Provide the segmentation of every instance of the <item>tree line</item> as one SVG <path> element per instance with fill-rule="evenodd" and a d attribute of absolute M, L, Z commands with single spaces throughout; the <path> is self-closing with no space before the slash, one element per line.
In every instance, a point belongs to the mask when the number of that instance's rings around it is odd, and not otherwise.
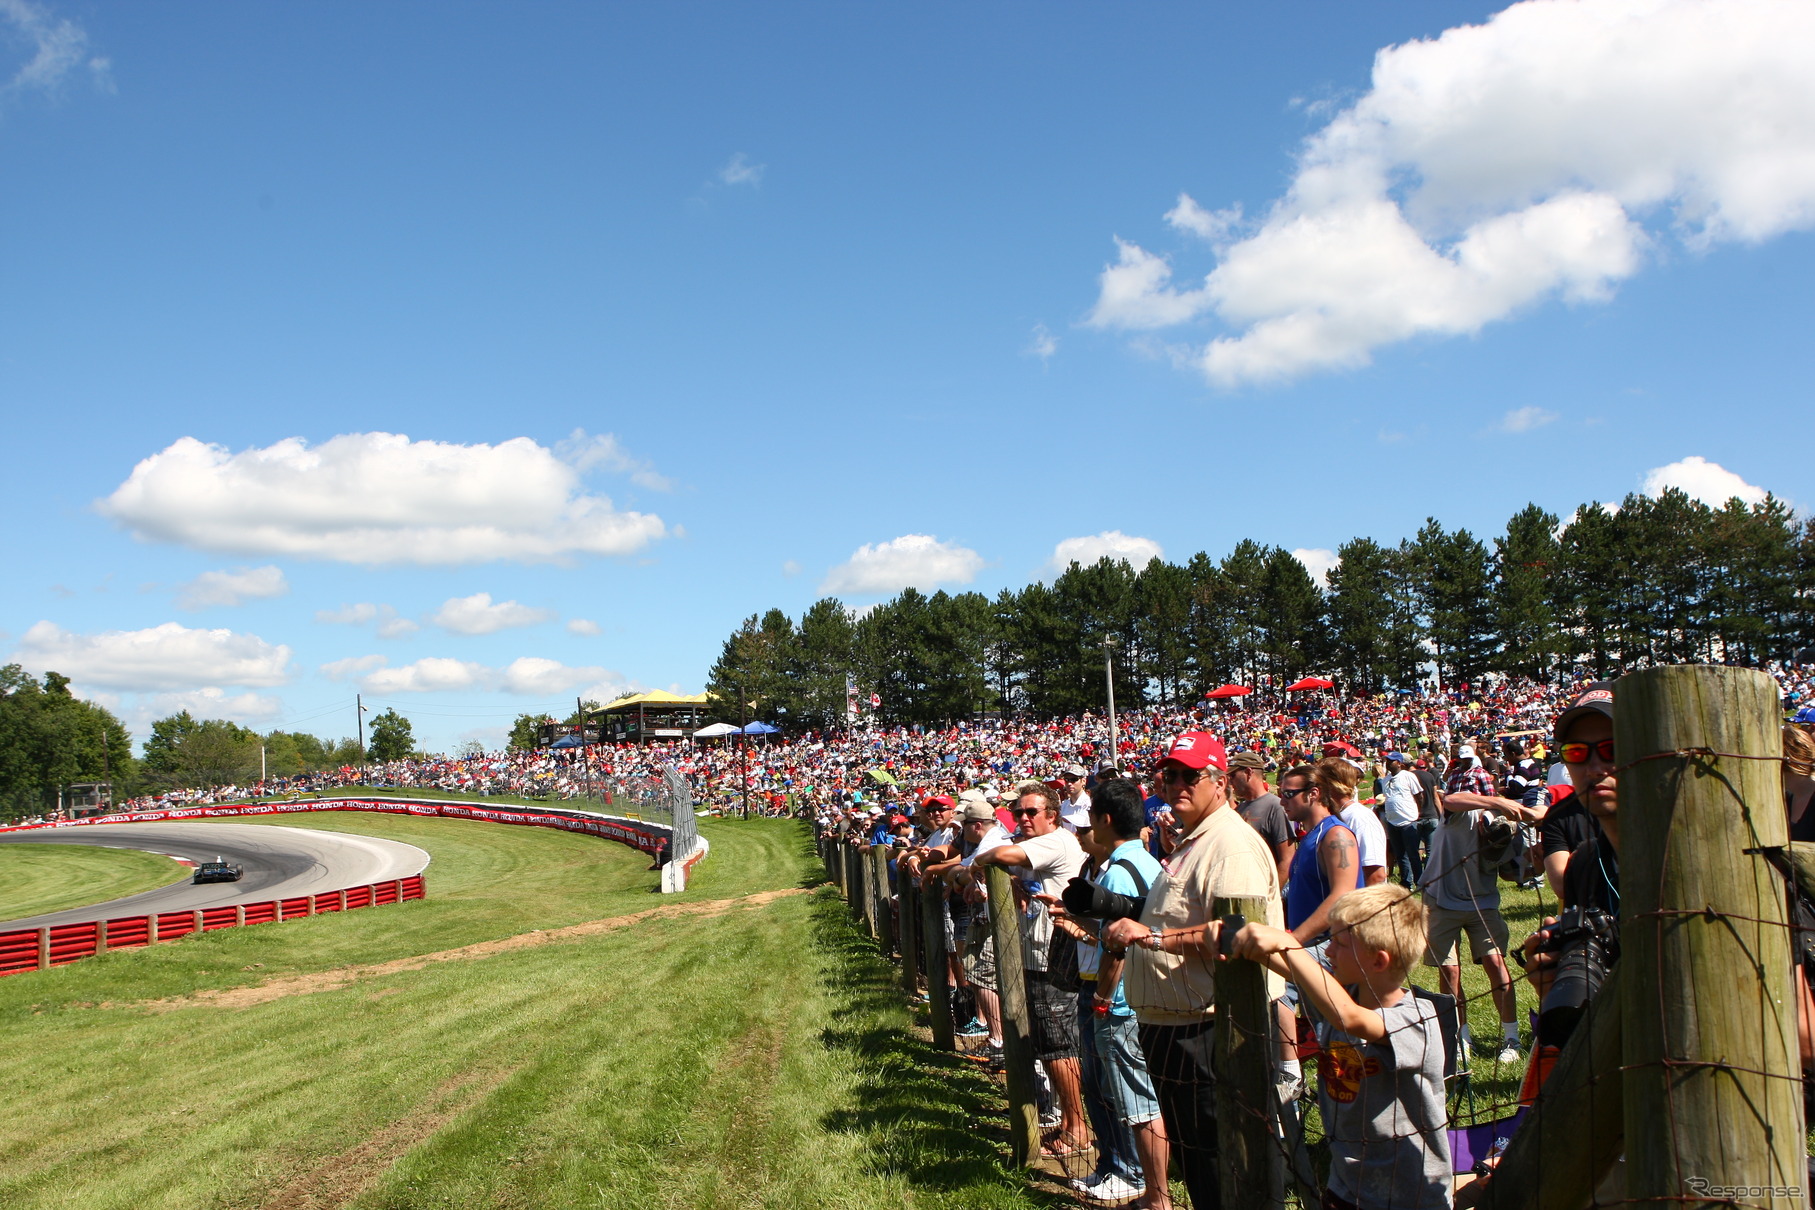
<path fill-rule="evenodd" d="M 842 723 L 849 673 L 865 706 L 875 693 L 882 722 L 934 724 L 997 709 L 1050 717 L 1103 708 L 1108 657 L 1118 706 L 1189 703 L 1222 682 L 1282 684 L 1312 671 L 1335 677 L 1345 692 L 1376 693 L 1439 681 L 1452 686 L 1496 673 L 1548 681 L 1583 670 L 1601 678 L 1654 663 L 1786 661 L 1815 646 L 1815 524 L 1772 497 L 1750 507 L 1736 498 L 1716 509 L 1671 489 L 1656 497 L 1633 494 L 1618 505 L 1586 504 L 1565 522 L 1533 504 L 1517 512 L 1491 540 L 1431 520 L 1395 545 L 1362 536 L 1346 542 L 1322 585 L 1290 551 L 1244 539 L 1219 561 L 1200 551 L 1180 564 L 1156 559 L 1139 568 L 1111 557 L 999 594 L 905 591 L 864 612 L 831 598 L 819 600 L 795 620 L 778 608 L 750 617 L 727 637 L 707 684 L 720 716 L 817 727 Z"/>
<path fill-rule="evenodd" d="M 56 809 L 60 791 L 73 784 L 110 782 L 115 801 L 175 789 L 252 784 L 263 772 L 273 778 L 409 757 L 415 750 L 410 721 L 391 709 L 373 717 L 368 727 L 370 745 L 363 749 L 355 738 L 325 739 L 305 732 L 276 730 L 261 733 L 224 719 L 197 719 L 185 710 L 153 722 L 140 754 L 134 755 L 131 735 L 121 720 L 103 706 L 73 696 L 68 678 L 51 670 L 38 679 L 16 664 L 0 667 L 0 820 L 17 820 Z"/>

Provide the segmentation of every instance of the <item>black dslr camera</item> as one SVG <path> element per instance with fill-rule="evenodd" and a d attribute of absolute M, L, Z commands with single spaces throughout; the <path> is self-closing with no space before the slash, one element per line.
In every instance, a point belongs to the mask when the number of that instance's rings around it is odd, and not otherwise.
<path fill-rule="evenodd" d="M 1081 876 L 1075 876 L 1063 890 L 1061 898 L 1068 915 L 1109 921 L 1125 918 L 1137 918 L 1144 908 L 1145 899 L 1110 892 Z"/>
<path fill-rule="evenodd" d="M 1603 911 L 1572 906 L 1564 911 L 1555 924 L 1547 926 L 1549 935 L 1538 951 L 1558 954 L 1555 979 L 1541 1002 L 1537 1031 L 1539 1042 L 1561 1047 L 1574 1031 L 1587 1004 L 1598 992 L 1607 973 L 1618 956 L 1617 919 Z"/>

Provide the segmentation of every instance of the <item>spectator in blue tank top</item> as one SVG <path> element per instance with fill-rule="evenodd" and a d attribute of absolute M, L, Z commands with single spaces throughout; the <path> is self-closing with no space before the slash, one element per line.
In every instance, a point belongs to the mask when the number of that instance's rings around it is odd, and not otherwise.
<path fill-rule="evenodd" d="M 1291 878 L 1286 892 L 1285 917 L 1287 928 L 1308 948 L 1326 936 L 1330 909 L 1339 897 L 1362 886 L 1362 873 L 1355 834 L 1327 808 L 1310 766 L 1298 766 L 1281 775 L 1278 794 L 1289 818 L 1305 831 L 1291 864 Z"/>

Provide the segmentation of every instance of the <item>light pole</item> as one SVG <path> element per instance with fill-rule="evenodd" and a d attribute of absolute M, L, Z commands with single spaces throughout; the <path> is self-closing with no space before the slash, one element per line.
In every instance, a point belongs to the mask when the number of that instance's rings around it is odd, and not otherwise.
<path fill-rule="evenodd" d="M 1113 651 L 1120 643 L 1114 634 L 1106 634 L 1103 639 L 1108 709 L 1109 763 L 1119 770 L 1118 740 L 1113 681 Z"/>

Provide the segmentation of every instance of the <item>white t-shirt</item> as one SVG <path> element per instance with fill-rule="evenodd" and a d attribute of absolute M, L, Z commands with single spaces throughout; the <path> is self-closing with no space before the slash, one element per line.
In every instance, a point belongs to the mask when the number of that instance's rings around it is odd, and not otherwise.
<path fill-rule="evenodd" d="M 1363 867 L 1376 866 L 1385 868 L 1387 864 L 1387 845 L 1384 825 L 1373 810 L 1355 801 L 1339 813 L 1339 819 L 1352 830 L 1357 839 L 1360 863 Z"/>
<path fill-rule="evenodd" d="M 1016 873 L 1026 871 L 1037 892 L 1057 896 L 1084 867 L 1086 856 L 1074 834 L 1061 828 L 1045 835 L 1021 838 L 1016 841 L 1026 857 L 1029 865 L 1017 868 Z M 1023 924 L 1024 962 L 1028 970 L 1041 971 L 1047 970 L 1054 929 L 1045 905 L 1030 901 Z"/>
<path fill-rule="evenodd" d="M 957 829 L 951 824 L 933 831 L 923 843 L 923 847 L 934 848 L 941 848 L 951 845 L 957 838 Z"/>
<path fill-rule="evenodd" d="M 1419 798 L 1422 789 L 1421 784 L 1415 774 L 1403 769 L 1397 773 L 1383 779 L 1384 789 L 1384 802 L 1381 814 L 1385 823 L 1400 825 L 1415 823 L 1419 817 Z"/>

